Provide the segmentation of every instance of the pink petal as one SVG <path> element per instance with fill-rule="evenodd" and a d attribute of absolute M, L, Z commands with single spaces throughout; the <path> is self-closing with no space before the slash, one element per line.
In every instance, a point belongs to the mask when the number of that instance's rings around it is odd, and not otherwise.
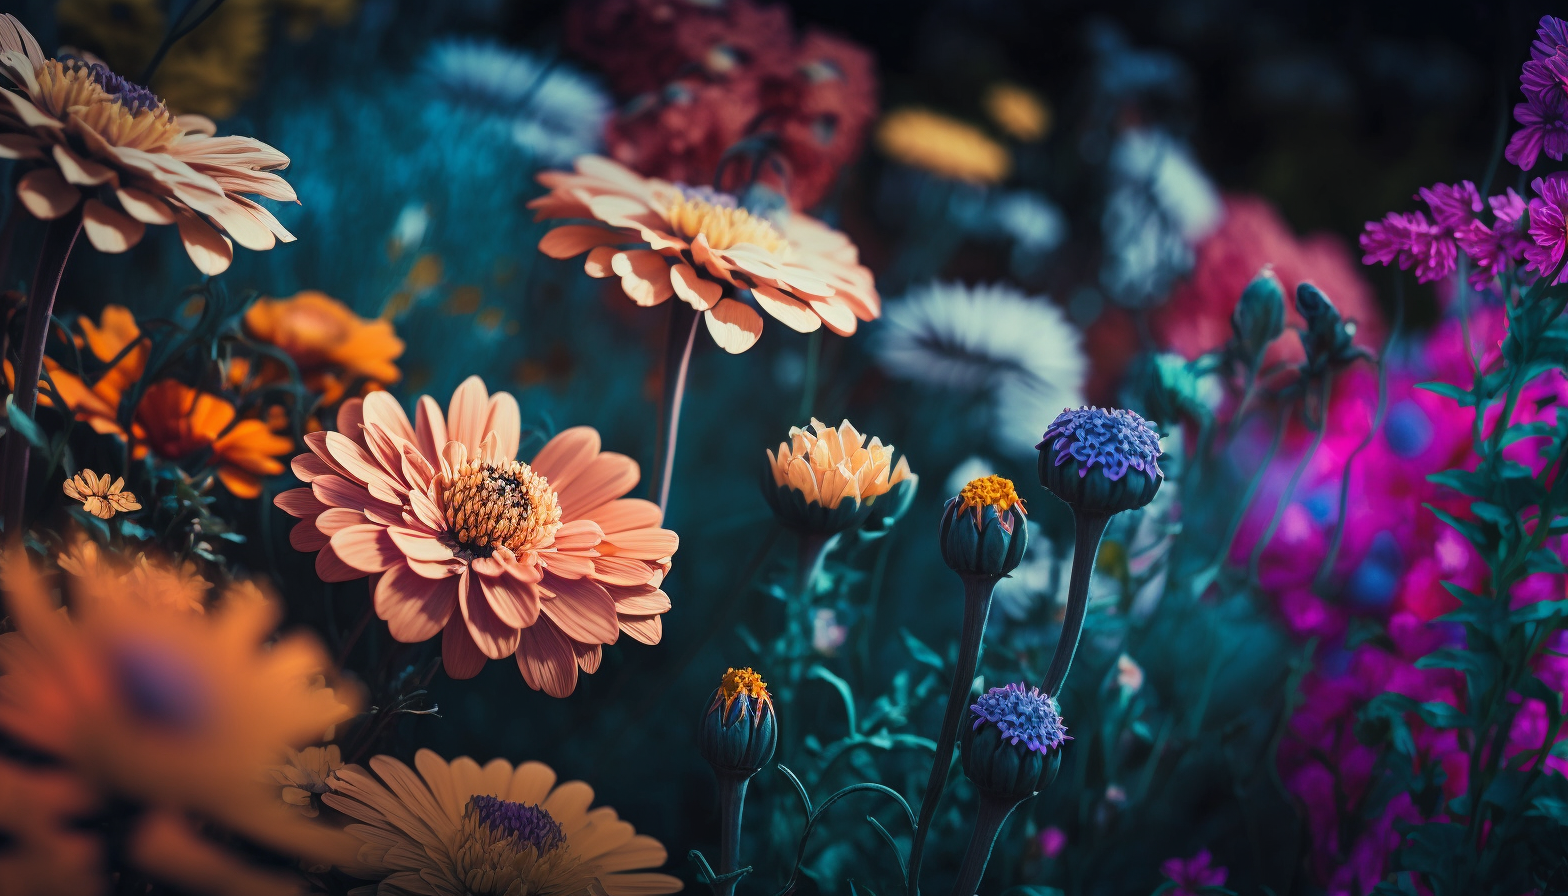
<path fill-rule="evenodd" d="M 329 544 L 329 537 L 318 529 L 313 521 L 309 519 L 305 519 L 293 526 L 290 531 L 289 540 L 292 547 L 301 552 L 310 552 L 320 550 Z"/>
<path fill-rule="evenodd" d="M 364 511 L 355 508 L 341 507 L 331 507 L 315 517 L 314 523 L 319 530 L 329 537 L 334 535 L 339 531 L 350 526 L 366 524 L 366 517 Z"/>
<path fill-rule="evenodd" d="M 329 474 L 312 478 L 311 488 L 317 499 L 330 506 L 361 510 L 374 500 L 366 489 L 344 477 L 336 474 Z"/>
<path fill-rule="evenodd" d="M 574 519 L 625 495 L 636 487 L 640 474 L 638 464 L 627 456 L 611 452 L 602 452 L 585 469 L 564 485 L 556 488 L 564 519 Z M 558 532 L 557 541 L 562 537 Z"/>
<path fill-rule="evenodd" d="M 331 474 L 334 470 L 312 452 L 296 456 L 291 462 L 291 469 L 295 476 L 304 482 L 312 482 L 316 477 Z"/>
<path fill-rule="evenodd" d="M 598 670 L 602 660 L 602 644 L 590 644 L 574 643 L 573 648 L 576 655 L 579 668 L 585 673 L 592 674 Z"/>
<path fill-rule="evenodd" d="M 551 551 L 539 554 L 541 561 L 550 572 L 562 578 L 577 579 L 595 574 L 595 559 L 583 555 Z"/>
<path fill-rule="evenodd" d="M 387 621 L 392 638 L 405 643 L 417 643 L 433 637 L 447 624 L 456 605 L 458 577 L 435 581 L 420 576 L 401 563 L 390 568 L 381 578 L 374 591 L 374 605 L 378 617 Z"/>
<path fill-rule="evenodd" d="M 569 639 L 549 619 L 541 619 L 537 624 L 523 630 L 516 654 L 517 663 L 527 684 L 535 690 L 542 690 L 554 697 L 564 698 L 574 690 L 578 671 L 575 653 Z"/>
<path fill-rule="evenodd" d="M 644 644 L 655 645 L 659 643 L 662 638 L 662 616 L 655 615 L 642 617 L 623 616 L 619 618 L 619 628 L 634 639 Z"/>
<path fill-rule="evenodd" d="M 458 603 L 469 634 L 482 654 L 491 659 L 499 659 L 515 651 L 518 643 L 519 628 L 508 625 L 499 618 L 481 592 L 477 576 L 470 572 L 460 577 L 458 589 Z"/>
<path fill-rule="evenodd" d="M 555 595 L 541 603 L 541 612 L 556 623 L 566 635 L 577 641 L 588 643 L 613 643 L 617 637 L 616 606 L 608 591 L 601 585 L 589 579 L 565 579 L 547 573 L 542 585 Z"/>
<path fill-rule="evenodd" d="M 303 519 L 311 518 L 326 510 L 328 506 L 316 498 L 310 488 L 296 488 L 282 492 L 275 496 L 273 504 L 277 507 L 292 516 Z"/>
<path fill-rule="evenodd" d="M 447 420 L 449 440 L 462 443 L 471 457 L 479 456 L 485 433 L 485 426 L 488 415 L 489 396 L 482 380 L 477 376 L 470 376 L 456 389 L 449 405 Z"/>
<path fill-rule="evenodd" d="M 452 550 L 435 538 L 410 529 L 391 527 L 388 532 L 393 541 L 407 558 L 430 563 L 443 563 L 453 559 Z"/>
<path fill-rule="evenodd" d="M 438 404 L 429 395 L 419 397 L 416 409 L 416 444 L 429 462 L 434 467 L 439 465 L 441 451 L 450 439 L 444 418 Z"/>
<path fill-rule="evenodd" d="M 532 625 L 537 621 L 540 609 L 540 596 L 533 585 L 520 581 L 509 575 L 490 577 L 481 575 L 476 577 L 485 599 L 498 618 L 507 625 L 516 628 L 524 628 Z"/>
<path fill-rule="evenodd" d="M 449 677 L 458 680 L 465 680 L 475 677 L 483 668 L 487 659 L 474 643 L 468 632 L 464 621 L 460 616 L 452 615 L 443 630 L 442 648 L 441 650 L 444 669 Z"/>
<path fill-rule="evenodd" d="M 538 247 L 541 252 L 553 259 L 564 259 L 574 257 L 595 247 L 606 246 L 625 241 L 624 237 L 611 230 L 602 227 L 590 225 L 565 225 L 551 230 L 541 240 Z"/>
<path fill-rule="evenodd" d="M 634 529 L 647 528 L 657 528 L 662 520 L 662 514 L 657 505 L 644 499 L 632 498 L 623 498 L 608 503 L 578 515 L 580 519 L 588 519 L 597 522 L 607 539 L 613 533 Z"/>
<path fill-rule="evenodd" d="M 316 555 L 315 566 L 318 577 L 327 582 L 337 582 L 348 581 L 364 577 L 366 573 L 347 564 L 338 557 L 329 542 Z"/>
<path fill-rule="evenodd" d="M 506 460 L 516 458 L 520 442 L 521 422 L 519 406 L 514 396 L 505 392 L 500 392 L 490 396 L 485 426 L 485 434 L 494 433 L 497 439 L 497 450 Z"/>
<path fill-rule="evenodd" d="M 361 415 L 364 423 L 379 427 L 390 435 L 412 443 L 416 442 L 416 435 L 407 415 L 397 400 L 389 392 L 375 391 L 364 397 L 361 407 Z"/>
<path fill-rule="evenodd" d="M 628 586 L 645 585 L 653 579 L 653 571 L 645 561 L 619 556 L 595 558 L 593 562 L 593 574 L 595 579 L 607 584 Z"/>
<path fill-rule="evenodd" d="M 366 523 L 341 529 L 331 535 L 331 548 L 343 562 L 366 573 L 378 573 L 402 562 L 403 556 L 384 527 Z"/>
<path fill-rule="evenodd" d="M 554 540 L 554 546 L 559 551 L 578 553 L 591 552 L 603 539 L 603 534 L 598 525 L 590 520 L 572 520 L 562 525 L 557 531 Z"/>
<path fill-rule="evenodd" d="M 648 593 L 616 599 L 616 608 L 618 613 L 626 615 L 655 615 L 667 612 L 671 609 L 671 603 L 666 593 L 661 590 L 654 590 Z"/>
<path fill-rule="evenodd" d="M 679 537 L 674 531 L 663 529 L 643 529 L 616 533 L 613 543 L 608 540 L 600 547 L 601 553 L 645 560 L 659 560 L 673 555 L 679 547 Z"/>
<path fill-rule="evenodd" d="M 591 250 L 585 259 L 584 270 L 591 277 L 598 279 L 608 278 L 615 275 L 611 266 L 614 256 L 618 254 L 620 250 L 609 246 L 601 246 Z"/>
<path fill-rule="evenodd" d="M 600 450 L 600 436 L 594 428 L 585 426 L 577 426 L 563 431 L 550 440 L 529 464 L 533 469 L 548 480 L 552 487 L 559 491 L 592 462 Z"/>
<path fill-rule="evenodd" d="M 744 304 L 733 299 L 726 298 L 704 313 L 707 327 L 716 344 L 731 354 L 742 353 L 752 347 L 760 337 L 763 321 L 756 311 Z"/>

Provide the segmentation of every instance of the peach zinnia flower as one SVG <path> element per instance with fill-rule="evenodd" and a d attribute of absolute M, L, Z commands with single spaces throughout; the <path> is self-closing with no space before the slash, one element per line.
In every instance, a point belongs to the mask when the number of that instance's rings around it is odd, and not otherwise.
<path fill-rule="evenodd" d="M 614 643 L 621 631 L 646 644 L 656 644 L 662 636 L 661 616 L 671 605 L 660 585 L 679 542 L 675 532 L 659 528 L 661 513 L 652 502 L 622 497 L 639 481 L 639 465 L 624 455 L 600 451 L 599 433 L 589 427 L 571 428 L 554 437 L 529 464 L 516 461 L 521 427 L 517 402 L 508 393 L 489 394 L 479 377 L 470 377 L 455 391 L 445 417 L 431 397 L 421 396 L 413 425 L 397 401 L 383 391 L 345 402 L 338 417 L 341 432 L 308 434 L 309 453 L 294 458 L 293 471 L 310 486 L 278 494 L 276 506 L 301 519 L 289 538 L 300 551 L 319 550 L 315 569 L 325 581 L 344 581 L 371 575 L 375 609 L 397 641 L 419 642 L 441 633 L 444 668 L 454 678 L 472 678 L 488 660 L 514 655 L 527 684 L 558 697 L 573 691 L 579 671 L 596 671 L 603 645 Z"/>
<path fill-rule="evenodd" d="M 254 138 L 235 136 L 216 137 L 213 121 L 198 115 L 173 115 L 154 93 L 113 73 L 101 63 L 46 58 L 36 40 L 13 15 L 0 15 L 0 71 L 17 89 L 0 89 L 0 157 L 43 162 L 18 180 L 15 193 L 23 206 L 36 218 L 54 221 L 81 206 L 83 230 L 93 246 L 102 252 L 121 253 L 140 242 L 147 224 L 176 224 L 189 256 L 200 271 L 211 276 L 226 270 L 233 258 L 232 241 L 252 250 L 266 250 L 295 238 L 265 208 L 241 195 L 247 193 L 284 201 L 297 201 L 293 189 L 273 171 L 288 166 L 288 157 Z"/>
<path fill-rule="evenodd" d="M 262 298 L 253 304 L 244 315 L 244 327 L 252 337 L 275 346 L 288 355 L 298 366 L 313 390 L 323 393 L 323 377 L 340 372 L 350 378 L 362 378 L 382 385 L 397 382 L 401 373 L 394 362 L 404 351 L 405 342 L 396 336 L 392 323 L 386 320 L 367 320 L 356 315 L 346 304 L 319 291 L 303 291 L 287 299 Z"/>
<path fill-rule="evenodd" d="M 906 510 L 918 481 L 904 456 L 893 462 L 894 448 L 874 436 L 869 441 L 846 419 L 836 429 L 813 418 L 809 428 L 791 427 L 788 442 L 780 443 L 777 453 L 765 450 L 772 488 L 764 478 L 763 493 L 779 520 L 794 530 L 827 534 L 835 533 L 862 524 L 872 515 L 874 505 L 894 519 Z"/>
<path fill-rule="evenodd" d="M 379 881 L 375 893 L 474 894 L 561 896 L 659 896 L 680 890 L 682 883 L 671 875 L 637 870 L 664 865 L 668 853 L 657 839 L 639 834 L 610 807 L 590 808 L 594 790 L 582 780 L 559 783 L 553 769 L 537 761 L 514 766 L 499 758 L 482 766 L 467 756 L 448 762 L 426 748 L 415 753 L 416 771 L 391 756 L 379 755 L 369 761 L 379 779 L 358 766 L 346 766 L 329 782 L 333 789 L 321 798 L 327 805 L 361 822 L 347 829 L 364 842 L 357 860 L 342 869 L 355 877 Z"/>
<path fill-rule="evenodd" d="M 285 469 L 280 458 L 290 452 L 295 444 L 292 439 L 274 433 L 263 421 L 252 419 L 237 420 L 235 406 L 219 396 L 197 390 L 174 380 L 164 379 L 149 386 L 135 409 L 135 458 L 145 457 L 149 450 L 163 458 L 180 461 L 209 451 L 219 479 L 228 490 L 240 498 L 254 498 L 260 494 L 260 477 L 279 474 Z"/>
<path fill-rule="evenodd" d="M 777 218 L 757 216 L 738 206 L 734 197 L 708 189 L 694 189 L 639 175 L 615 162 L 595 155 L 578 158 L 575 172 L 544 172 L 538 179 L 552 191 L 530 202 L 537 219 L 584 218 L 596 223 L 558 226 L 543 237 L 538 248 L 552 258 L 569 258 L 587 252 L 586 271 L 595 278 L 618 276 L 625 294 L 640 306 L 653 306 L 676 296 L 704 314 L 710 334 L 723 349 L 736 354 L 750 348 L 760 336 L 763 319 L 739 295 L 745 289 L 762 309 L 799 332 L 811 332 L 824 325 L 841 336 L 853 333 L 859 320 L 874 320 L 880 313 L 880 301 L 870 271 L 858 263 L 857 249 L 843 234 L 808 216 L 784 210 Z"/>

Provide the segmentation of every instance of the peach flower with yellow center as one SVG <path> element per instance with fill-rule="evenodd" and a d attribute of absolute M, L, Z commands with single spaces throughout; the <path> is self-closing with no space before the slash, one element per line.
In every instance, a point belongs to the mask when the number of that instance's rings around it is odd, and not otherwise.
<path fill-rule="evenodd" d="M 587 253 L 585 268 L 590 277 L 619 277 L 624 293 L 640 306 L 654 306 L 675 296 L 703 314 L 711 337 L 728 352 L 742 353 L 759 339 L 763 320 L 749 300 L 785 325 L 804 333 L 824 327 L 843 336 L 854 332 L 858 323 L 880 316 L 880 300 L 870 271 L 859 263 L 857 249 L 843 234 L 810 217 L 784 209 L 765 218 L 739 206 L 735 197 L 709 189 L 694 189 L 643 176 L 598 155 L 578 158 L 575 172 L 546 172 L 538 178 L 551 192 L 528 203 L 539 219 L 582 219 L 593 223 L 560 225 L 545 235 L 538 248 L 549 257 L 563 259 Z"/>
<path fill-rule="evenodd" d="M 123 252 L 140 242 L 147 224 L 176 225 L 191 261 L 206 275 L 222 273 L 232 261 L 232 242 L 257 251 L 295 239 L 267 209 L 241 194 L 251 194 L 282 201 L 297 201 L 293 189 L 273 171 L 287 167 L 288 157 L 252 137 L 215 136 L 215 123 L 199 115 L 174 115 L 154 93 L 109 71 L 102 63 L 46 58 L 36 40 L 13 15 L 0 15 L 0 72 L 16 89 L 0 88 L 0 158 L 43 163 L 24 174 L 16 184 L 16 197 L 30 214 L 45 221 L 62 218 L 80 208 L 82 230 L 96 250 L 112 253 Z"/>
<path fill-rule="evenodd" d="M 302 521 L 291 531 L 290 542 L 301 551 L 317 551 L 316 571 L 327 582 L 370 577 L 375 609 L 397 641 L 419 642 L 441 634 L 444 669 L 454 678 L 472 678 L 488 660 L 514 656 L 528 685 L 559 697 L 573 692 L 579 671 L 595 672 L 603 650 L 623 633 L 651 645 L 662 639 L 661 616 L 671 605 L 660 586 L 679 543 L 675 532 L 660 528 L 661 512 L 652 502 L 624 497 L 639 481 L 639 465 L 624 455 L 600 451 L 599 433 L 587 426 L 560 432 L 527 464 L 516 459 L 522 429 L 516 400 L 508 393 L 489 394 L 480 378 L 471 377 L 456 390 L 445 415 L 430 396 L 421 397 L 412 424 L 398 402 L 384 391 L 346 401 L 337 416 L 341 432 L 310 433 L 305 439 L 312 452 L 295 458 L 292 470 L 309 486 L 280 493 L 275 504 Z"/>

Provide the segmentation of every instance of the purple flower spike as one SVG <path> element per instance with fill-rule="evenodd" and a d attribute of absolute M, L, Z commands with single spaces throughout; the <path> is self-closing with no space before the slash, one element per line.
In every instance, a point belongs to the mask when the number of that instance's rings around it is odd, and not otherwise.
<path fill-rule="evenodd" d="M 1159 435 L 1141 415 L 1129 410 L 1089 407 L 1064 410 L 1046 431 L 1036 449 L 1045 450 L 1048 444 L 1056 453 L 1054 464 L 1060 467 L 1070 456 L 1082 464 L 1078 475 L 1083 478 L 1095 464 L 1100 464 L 1105 477 L 1113 481 L 1122 479 L 1130 467 L 1156 477 L 1164 477 L 1157 463 L 1161 452 Z"/>
<path fill-rule="evenodd" d="M 1072 739 L 1067 734 L 1056 701 L 1036 688 L 1026 688 L 1022 683 L 1010 683 L 1004 687 L 992 688 L 970 707 L 976 717 L 972 728 L 977 729 L 988 723 L 996 725 L 1002 738 L 1016 745 L 1021 743 L 1029 749 L 1045 755 Z"/>
<path fill-rule="evenodd" d="M 1534 179 L 1532 186 L 1538 197 L 1530 201 L 1530 224 L 1529 233 L 1534 243 L 1525 250 L 1530 268 L 1548 276 L 1561 264 L 1568 245 L 1568 174 L 1558 173 L 1547 177 Z M 1568 271 L 1558 276 L 1556 283 L 1568 282 Z"/>

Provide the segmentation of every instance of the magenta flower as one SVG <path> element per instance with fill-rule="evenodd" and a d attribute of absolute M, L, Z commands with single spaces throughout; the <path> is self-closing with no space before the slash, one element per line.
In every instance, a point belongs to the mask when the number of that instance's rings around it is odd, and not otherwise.
<path fill-rule="evenodd" d="M 1471 285 L 1478 290 L 1485 288 L 1511 264 L 1522 261 L 1530 240 L 1519 229 L 1519 221 L 1527 207 L 1524 201 L 1511 187 L 1506 194 L 1490 197 L 1488 201 L 1494 216 L 1494 223 L 1489 227 L 1479 220 L 1473 220 L 1455 233 L 1455 241 L 1475 265 L 1469 276 Z"/>
<path fill-rule="evenodd" d="M 1424 214 L 1419 212 L 1404 213 L 1390 212 L 1383 220 L 1368 222 L 1359 242 L 1364 251 L 1363 264 L 1396 264 L 1403 270 L 1414 268 L 1418 281 L 1424 283 L 1445 278 L 1455 270 L 1457 258 L 1457 247 L 1451 231 L 1430 222 Z"/>
<path fill-rule="evenodd" d="M 1067 842 L 1067 835 L 1061 828 L 1054 826 L 1048 826 L 1041 831 L 1038 836 L 1038 845 L 1042 856 L 1049 859 L 1057 856 L 1065 849 Z"/>
<path fill-rule="evenodd" d="M 1528 267 L 1548 276 L 1560 267 L 1568 239 L 1568 175 L 1557 173 L 1544 178 L 1536 178 L 1531 185 L 1537 196 L 1529 202 L 1530 218 L 1529 234 L 1534 244 L 1525 247 L 1525 256 L 1529 262 Z M 1556 283 L 1568 281 L 1568 276 L 1559 273 Z"/>
<path fill-rule="evenodd" d="M 1483 209 L 1479 194 L 1474 183 L 1468 180 L 1456 185 L 1437 184 L 1419 189 L 1416 196 L 1428 205 L 1438 225 L 1446 231 L 1456 231 L 1467 226 Z"/>
<path fill-rule="evenodd" d="M 1563 97 L 1565 83 L 1564 50 L 1568 48 L 1568 22 L 1549 16 L 1544 16 L 1540 21 L 1536 39 L 1531 45 L 1531 60 L 1524 64 L 1521 74 L 1521 86 L 1527 97 Z"/>
<path fill-rule="evenodd" d="M 1212 857 L 1209 851 L 1205 850 L 1188 859 L 1170 858 L 1161 865 L 1161 872 L 1177 885 L 1169 892 L 1170 896 L 1199 896 L 1200 891 L 1206 888 L 1222 886 L 1227 881 L 1228 871 L 1226 867 L 1215 867 L 1211 865 Z"/>
<path fill-rule="evenodd" d="M 1555 160 L 1561 160 L 1568 151 L 1568 97 L 1559 84 L 1556 90 L 1545 93 L 1527 93 L 1527 101 L 1516 105 L 1514 111 L 1515 120 L 1523 127 L 1513 134 L 1505 150 L 1505 159 L 1525 171 L 1532 169 L 1542 152 Z M 1564 65 L 1568 65 L 1568 57 L 1558 57 Z"/>

